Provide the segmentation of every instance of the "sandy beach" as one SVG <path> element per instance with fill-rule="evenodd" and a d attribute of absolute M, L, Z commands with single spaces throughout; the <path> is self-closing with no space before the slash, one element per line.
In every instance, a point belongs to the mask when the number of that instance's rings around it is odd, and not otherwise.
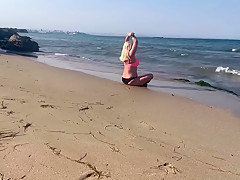
<path fill-rule="evenodd" d="M 191 100 L 171 94 L 155 92 L 146 88 L 130 87 L 118 82 L 111 81 L 82 73 L 53 67 L 19 56 L 0 54 L 0 155 L 0 179 L 71 179 L 86 180 L 97 179 L 128 180 L 193 179 L 240 179 L 240 118 L 233 115 L 231 111 L 197 103 Z"/>

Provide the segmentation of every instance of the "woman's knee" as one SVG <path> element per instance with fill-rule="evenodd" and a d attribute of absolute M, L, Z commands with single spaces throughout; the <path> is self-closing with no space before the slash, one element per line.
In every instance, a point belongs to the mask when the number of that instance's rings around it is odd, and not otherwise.
<path fill-rule="evenodd" d="M 153 79 L 153 74 L 147 74 L 147 75 L 150 80 Z"/>

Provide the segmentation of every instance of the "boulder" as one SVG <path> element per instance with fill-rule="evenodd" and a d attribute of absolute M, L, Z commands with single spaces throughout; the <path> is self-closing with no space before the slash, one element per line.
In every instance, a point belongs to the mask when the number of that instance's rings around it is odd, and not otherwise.
<path fill-rule="evenodd" d="M 25 36 L 21 36 L 17 34 L 13 34 L 8 40 L 2 47 L 2 49 L 10 50 L 10 51 L 27 52 L 35 52 L 39 51 L 39 49 L 38 42 L 37 44 L 34 40 L 33 42 L 30 37 Z"/>
<path fill-rule="evenodd" d="M 25 29 L 8 28 L 0 28 L 0 40 L 8 40 L 13 34 L 17 34 L 18 32 L 22 33 L 26 33 L 29 32 Z"/>
<path fill-rule="evenodd" d="M 6 40 L 0 40 L 0 48 L 6 44 Z"/>
<path fill-rule="evenodd" d="M 29 32 L 25 29 L 17 29 L 17 32 L 22 33 L 27 33 Z"/>

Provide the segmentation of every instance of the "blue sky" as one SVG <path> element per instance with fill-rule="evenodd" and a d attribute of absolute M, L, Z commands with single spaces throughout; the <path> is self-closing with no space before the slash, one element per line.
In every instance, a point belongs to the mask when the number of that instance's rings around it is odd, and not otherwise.
<path fill-rule="evenodd" d="M 129 31 L 133 31 L 140 35 L 156 36 L 177 37 L 221 38 L 240 39 L 240 0 L 123 0 L 119 1 L 115 0 L 0 0 L 1 13 L 0 20 L 0 27 L 13 27 L 33 29 L 63 30 L 78 31 L 89 33 L 108 34 L 112 34 L 121 35 L 125 34 Z"/>

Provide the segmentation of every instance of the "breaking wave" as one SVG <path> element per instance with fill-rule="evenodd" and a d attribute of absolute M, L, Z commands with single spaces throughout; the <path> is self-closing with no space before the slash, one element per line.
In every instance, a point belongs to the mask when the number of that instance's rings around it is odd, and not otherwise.
<path fill-rule="evenodd" d="M 240 71 L 238 70 L 231 69 L 228 67 L 224 67 L 220 66 L 216 68 L 215 72 L 222 73 L 224 73 L 236 75 L 240 76 Z"/>

